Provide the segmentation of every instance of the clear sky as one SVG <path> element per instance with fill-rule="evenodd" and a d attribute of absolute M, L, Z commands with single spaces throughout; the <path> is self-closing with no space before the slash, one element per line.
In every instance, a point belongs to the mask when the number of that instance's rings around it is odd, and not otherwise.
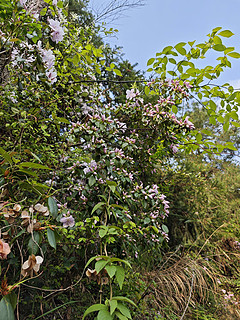
<path fill-rule="evenodd" d="M 107 41 L 112 45 L 116 44 L 123 47 L 123 51 L 125 54 L 125 58 L 129 60 L 133 63 L 138 62 L 139 68 L 145 70 L 148 59 L 155 56 L 155 54 L 168 45 L 174 45 L 182 41 L 184 42 L 196 40 L 198 43 L 207 39 L 206 35 L 215 27 L 221 27 L 224 29 L 230 29 L 235 35 L 229 39 L 226 39 L 226 45 L 235 47 L 236 51 L 240 52 L 240 0 L 163 0 L 145 0 L 145 6 L 130 10 L 125 12 L 125 16 L 108 25 L 120 30 L 116 39 L 108 39 Z M 231 81 L 240 82 L 240 59 L 232 62 L 232 69 L 227 71 L 221 79 L 224 82 Z M 109 0 L 90 0 L 90 5 L 97 10 L 101 6 L 111 1 Z M 210 63 L 214 63 L 213 59 Z"/>

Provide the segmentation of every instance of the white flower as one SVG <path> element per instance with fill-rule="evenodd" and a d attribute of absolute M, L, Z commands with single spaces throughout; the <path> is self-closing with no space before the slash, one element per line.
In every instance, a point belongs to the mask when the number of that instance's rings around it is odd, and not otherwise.
<path fill-rule="evenodd" d="M 132 90 L 127 90 L 126 93 L 126 98 L 130 100 L 135 97 L 136 97 L 136 94 L 134 89 L 130 89 Z"/>
<path fill-rule="evenodd" d="M 40 256 L 35 256 L 33 253 L 30 257 L 29 255 L 29 259 L 23 263 L 22 268 L 21 274 L 24 276 L 30 275 L 32 276 L 33 274 L 33 270 L 36 274 L 38 272 L 41 264 L 42 264 L 43 260 L 44 259 Z"/>
<path fill-rule="evenodd" d="M 50 70 L 46 72 L 46 77 L 47 75 L 48 79 L 51 83 L 52 84 L 56 82 L 57 80 L 57 71 L 56 73 L 55 69 L 51 68 L 53 69 L 50 69 Z"/>
<path fill-rule="evenodd" d="M 57 20 L 49 19 L 49 25 L 52 30 L 51 37 L 52 35 L 52 41 L 56 42 L 57 44 L 58 42 L 63 40 L 64 32 L 64 30 L 62 26 L 61 28 L 60 22 Z"/>

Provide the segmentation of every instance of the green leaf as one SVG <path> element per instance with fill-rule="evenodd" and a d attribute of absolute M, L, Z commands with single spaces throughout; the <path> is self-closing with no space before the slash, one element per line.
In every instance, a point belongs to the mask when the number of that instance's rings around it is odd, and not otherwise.
<path fill-rule="evenodd" d="M 100 260 L 96 262 L 95 265 L 95 269 L 98 274 L 109 262 L 109 260 Z"/>
<path fill-rule="evenodd" d="M 94 185 L 96 182 L 96 180 L 94 176 L 90 176 L 88 180 L 88 183 L 90 187 Z"/>
<path fill-rule="evenodd" d="M 11 291 L 13 292 L 11 292 L 5 296 L 6 300 L 12 305 L 13 310 L 15 310 L 17 303 L 17 294 L 16 296 L 15 292 Z M 1 316 L 1 312 L 0 314 Z"/>
<path fill-rule="evenodd" d="M 228 131 L 229 127 L 229 121 L 228 121 L 224 123 L 223 128 L 224 131 Z"/>
<path fill-rule="evenodd" d="M 36 169 L 51 170 L 50 168 L 40 164 L 29 162 L 24 162 L 20 164 L 19 165 L 20 168 L 25 167 Z"/>
<path fill-rule="evenodd" d="M 6 162 L 10 163 L 11 164 L 12 164 L 12 160 L 10 155 L 2 148 L 0 146 L 0 154 L 2 155 Z"/>
<path fill-rule="evenodd" d="M 214 116 L 210 116 L 212 117 L 209 117 L 209 123 L 215 125 L 216 125 L 216 120 Z"/>
<path fill-rule="evenodd" d="M 227 37 L 228 38 L 234 35 L 234 33 L 233 33 L 229 30 L 225 30 L 221 31 L 218 35 L 219 35 L 223 37 Z"/>
<path fill-rule="evenodd" d="M 221 115 L 217 117 L 217 119 L 220 123 L 224 123 L 224 119 Z"/>
<path fill-rule="evenodd" d="M 202 129 L 201 131 L 203 134 L 210 135 L 211 137 L 212 133 L 211 131 L 206 129 Z"/>
<path fill-rule="evenodd" d="M 221 44 L 217 44 L 213 46 L 213 49 L 216 51 L 223 51 L 227 48 L 223 45 Z"/>
<path fill-rule="evenodd" d="M 107 306 L 102 304 L 95 304 L 91 306 L 85 311 L 85 312 L 83 316 L 82 320 L 84 320 L 85 317 L 89 314 L 96 311 L 103 310 L 107 310 Z"/>
<path fill-rule="evenodd" d="M 40 236 L 38 232 L 36 231 L 34 231 L 33 234 L 34 241 L 33 242 L 32 235 L 30 238 L 28 244 L 28 248 L 29 254 L 33 254 L 36 255 L 39 249 L 39 246 L 38 245 L 40 241 Z"/>
<path fill-rule="evenodd" d="M 51 247 L 53 247 L 56 251 L 56 240 L 54 231 L 49 228 L 47 230 L 47 235 L 48 241 Z"/>
<path fill-rule="evenodd" d="M 55 219 L 58 215 L 58 209 L 57 204 L 55 199 L 51 197 L 49 197 L 48 200 L 48 206 L 51 214 Z"/>
<path fill-rule="evenodd" d="M 98 209 L 106 204 L 104 202 L 100 202 L 96 204 L 93 209 L 91 213 L 92 214 Z"/>
<path fill-rule="evenodd" d="M 116 266 L 106 265 L 105 268 L 110 278 L 111 278 L 115 275 L 116 271 Z"/>
<path fill-rule="evenodd" d="M 229 52 L 231 53 L 227 53 L 227 55 L 233 58 L 238 58 L 236 59 L 240 58 L 240 54 L 236 52 Z"/>
<path fill-rule="evenodd" d="M 112 300 L 122 301 L 127 302 L 131 304 L 136 307 L 138 306 L 131 300 L 125 297 L 121 296 L 114 296 L 116 297 L 112 297 Z"/>
<path fill-rule="evenodd" d="M 225 145 L 225 147 L 231 150 L 236 151 L 238 150 L 233 144 L 232 142 L 226 142 Z"/>
<path fill-rule="evenodd" d="M 212 100 L 210 100 L 209 103 L 210 109 L 216 111 L 217 107 L 216 103 Z"/>
<path fill-rule="evenodd" d="M 120 312 L 125 316 L 130 319 L 132 319 L 131 314 L 129 310 L 126 306 L 121 303 L 118 303 L 118 307 L 117 307 Z"/>
<path fill-rule="evenodd" d="M 113 316 L 110 314 L 108 310 L 100 310 L 97 317 L 97 320 L 113 320 Z"/>
<path fill-rule="evenodd" d="M 119 303 L 115 300 L 111 300 L 109 301 L 110 309 L 110 314 L 112 315 L 116 308 L 118 304 Z"/>
<path fill-rule="evenodd" d="M 106 182 L 109 187 L 114 194 L 116 189 L 117 183 L 115 181 L 111 181 L 107 180 Z"/>
<path fill-rule="evenodd" d="M 110 258 L 110 262 L 119 262 L 123 263 L 127 265 L 131 268 L 131 264 L 126 260 L 125 260 L 118 258 L 112 257 L 114 258 Z"/>
<path fill-rule="evenodd" d="M 201 133 L 197 133 L 196 135 L 196 139 L 198 143 L 201 143 L 202 139 L 202 134 Z"/>
<path fill-rule="evenodd" d="M 24 169 L 18 170 L 19 173 L 22 173 L 26 175 L 30 175 L 35 177 L 38 178 L 39 177 L 36 173 L 36 172 L 30 170 Z"/>
<path fill-rule="evenodd" d="M 113 71 L 116 75 L 121 76 L 122 76 L 122 75 L 121 71 L 117 69 L 113 69 Z"/>
<path fill-rule="evenodd" d="M 129 319 L 120 313 L 121 312 L 116 311 L 115 314 L 120 320 L 127 320 Z"/>
<path fill-rule="evenodd" d="M 155 59 L 156 58 L 150 58 L 147 63 L 147 66 L 152 65 L 154 63 Z"/>
<path fill-rule="evenodd" d="M 170 232 L 169 231 L 168 227 L 166 225 L 162 224 L 162 230 L 166 233 Z"/>
<path fill-rule="evenodd" d="M 175 48 L 178 52 L 179 53 L 182 55 L 186 55 L 186 49 L 182 47 L 186 45 L 186 43 L 182 42 L 178 44 L 175 46 Z"/>
<path fill-rule="evenodd" d="M 43 16 L 45 15 L 47 11 L 47 7 L 43 8 L 40 12 L 40 15 Z"/>
<path fill-rule="evenodd" d="M 14 311 L 12 305 L 6 295 L 1 299 L 0 304 L 0 319 L 5 320 L 15 320 Z"/>
<path fill-rule="evenodd" d="M 173 105 L 172 108 L 172 112 L 176 114 L 177 114 L 178 110 L 177 106 Z"/>
<path fill-rule="evenodd" d="M 240 123 L 232 121 L 231 124 L 235 126 L 236 127 L 240 127 Z"/>
<path fill-rule="evenodd" d="M 99 235 L 101 239 L 102 238 L 107 234 L 108 230 L 108 228 L 106 227 L 105 228 L 101 228 L 99 231 Z"/>
<path fill-rule="evenodd" d="M 121 266 L 116 266 L 116 272 L 115 274 L 116 280 L 121 290 L 122 290 L 123 283 L 125 278 L 125 271 L 123 267 Z"/>

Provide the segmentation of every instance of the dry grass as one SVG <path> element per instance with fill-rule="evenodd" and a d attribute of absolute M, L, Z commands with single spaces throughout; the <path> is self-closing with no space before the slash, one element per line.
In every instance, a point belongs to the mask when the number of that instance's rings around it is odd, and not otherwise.
<path fill-rule="evenodd" d="M 188 257 L 184 257 L 180 258 L 179 256 L 173 257 L 172 256 L 167 259 L 167 262 L 164 268 L 152 271 L 146 274 L 147 278 L 149 282 L 148 291 L 144 299 L 148 301 L 155 310 L 163 310 L 166 306 L 171 307 L 171 309 L 179 318 L 185 313 L 189 306 L 195 306 L 196 303 L 203 303 L 207 301 L 210 293 L 216 294 L 218 287 L 215 274 L 210 266 L 206 261 L 199 259 L 195 260 Z"/>

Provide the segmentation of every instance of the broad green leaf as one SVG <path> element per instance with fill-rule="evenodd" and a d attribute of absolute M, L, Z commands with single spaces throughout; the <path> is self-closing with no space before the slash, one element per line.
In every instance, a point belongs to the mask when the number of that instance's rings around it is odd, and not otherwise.
<path fill-rule="evenodd" d="M 120 320 L 127 320 L 129 319 L 120 313 L 121 312 L 116 311 L 115 314 Z"/>
<path fill-rule="evenodd" d="M 45 15 L 47 11 L 47 7 L 43 8 L 40 12 L 40 15 L 43 16 Z"/>
<path fill-rule="evenodd" d="M 116 189 L 117 183 L 115 181 L 111 181 L 107 180 L 106 182 L 109 187 L 114 194 Z"/>
<path fill-rule="evenodd" d="M 227 55 L 233 58 L 238 58 L 236 59 L 240 58 L 240 54 L 237 52 L 229 52 L 231 53 L 227 53 Z"/>
<path fill-rule="evenodd" d="M 14 311 L 12 305 L 6 295 L 1 299 L 0 304 L 0 319 L 5 320 L 15 320 Z"/>
<path fill-rule="evenodd" d="M 98 274 L 109 262 L 109 260 L 105 261 L 107 260 L 100 260 L 96 262 L 95 265 L 95 269 Z"/>
<path fill-rule="evenodd" d="M 50 168 L 43 165 L 31 162 L 24 162 L 20 164 L 19 165 L 20 168 L 25 167 L 36 169 L 51 170 Z"/>
<path fill-rule="evenodd" d="M 114 319 L 112 315 L 110 314 L 108 310 L 102 309 L 104 310 L 100 310 L 97 317 L 97 320 L 112 320 Z"/>
<path fill-rule="evenodd" d="M 96 311 L 103 310 L 107 310 L 107 306 L 102 304 L 95 304 L 91 306 L 85 311 L 85 312 L 83 316 L 82 320 L 84 320 L 85 317 L 89 314 Z"/>
<path fill-rule="evenodd" d="M 107 228 L 102 228 L 99 230 L 99 234 L 100 238 L 102 238 L 107 234 L 108 230 Z"/>
<path fill-rule="evenodd" d="M 36 173 L 36 172 L 30 170 L 24 169 L 18 170 L 19 173 L 22 173 L 26 175 L 30 175 L 35 177 L 38 178 L 39 177 Z"/>
<path fill-rule="evenodd" d="M 173 105 L 172 108 L 172 112 L 176 114 L 177 114 L 178 110 L 177 106 Z"/>
<path fill-rule="evenodd" d="M 12 164 L 12 160 L 10 154 L 9 156 L 9 152 L 8 154 L 4 149 L 0 147 L 0 154 L 2 155 L 6 162 L 10 163 L 11 164 Z"/>
<path fill-rule="evenodd" d="M 121 76 L 122 76 L 122 75 L 121 71 L 117 69 L 113 69 L 113 71 L 116 75 Z"/>
<path fill-rule="evenodd" d="M 125 272 L 123 267 L 121 266 L 116 266 L 116 272 L 115 274 L 116 280 L 118 283 L 121 290 L 122 290 L 123 283 L 125 278 Z"/>
<path fill-rule="evenodd" d="M 93 175 L 89 177 L 88 182 L 88 183 L 90 187 L 94 185 L 96 182 L 96 180 L 94 176 Z"/>
<path fill-rule="evenodd" d="M 98 256 L 91 257 L 88 261 L 85 267 L 85 270 L 89 265 L 89 264 L 97 258 L 101 258 L 107 260 L 109 260 L 109 257 L 105 256 L 101 256 L 97 255 Z"/>
<path fill-rule="evenodd" d="M 211 131 L 206 129 L 202 129 L 201 132 L 204 134 L 208 135 L 212 135 L 212 132 Z"/>
<path fill-rule="evenodd" d="M 225 145 L 225 147 L 231 150 L 236 151 L 238 150 L 233 144 L 232 142 L 226 142 Z"/>
<path fill-rule="evenodd" d="M 48 206 L 51 214 L 55 219 L 58 215 L 58 207 L 55 199 L 51 197 L 49 197 L 48 200 Z"/>
<path fill-rule="evenodd" d="M 186 55 L 186 49 L 182 47 L 187 43 L 182 42 L 178 44 L 175 46 L 175 48 L 178 52 L 179 53 L 182 55 Z"/>
<path fill-rule="evenodd" d="M 212 100 L 210 100 L 209 103 L 210 109 L 216 111 L 217 107 L 216 103 Z"/>
<path fill-rule="evenodd" d="M 237 112 L 232 111 L 230 114 L 230 116 L 233 118 L 231 119 L 238 120 L 238 116 Z"/>
<path fill-rule="evenodd" d="M 17 303 L 17 297 L 16 293 L 12 291 L 13 292 L 11 292 L 5 296 L 6 300 L 12 305 L 13 310 L 15 310 Z M 1 316 L 1 312 L 0 314 Z"/>
<path fill-rule="evenodd" d="M 118 258 L 112 257 L 114 258 L 109 258 L 110 260 L 110 262 L 119 262 L 123 263 L 127 265 L 131 268 L 131 264 L 126 260 L 125 260 Z"/>
<path fill-rule="evenodd" d="M 93 214 L 96 210 L 105 205 L 105 203 L 104 202 L 100 202 L 96 204 L 93 209 L 91 213 Z"/>
<path fill-rule="evenodd" d="M 115 300 L 111 300 L 109 301 L 110 309 L 110 314 L 112 315 L 116 308 L 118 304 L 119 303 Z"/>
<path fill-rule="evenodd" d="M 217 34 L 223 37 L 227 37 L 228 38 L 234 35 L 234 33 L 233 33 L 229 30 L 224 30 L 219 33 Z"/>
<path fill-rule="evenodd" d="M 106 265 L 105 268 L 110 278 L 111 278 L 115 275 L 116 271 L 116 266 L 108 265 Z"/>
<path fill-rule="evenodd" d="M 29 154 L 36 158 L 38 161 L 42 163 L 41 159 L 35 154 L 29 150 L 27 149 L 24 150 L 24 151 Z"/>
<path fill-rule="evenodd" d="M 166 233 L 170 232 L 169 231 L 168 227 L 164 224 L 162 224 L 162 230 Z"/>
<path fill-rule="evenodd" d="M 150 58 L 147 63 L 147 66 L 152 65 L 155 60 L 155 58 Z"/>
<path fill-rule="evenodd" d="M 51 247 L 53 247 L 56 251 L 56 240 L 54 231 L 49 228 L 47 230 L 47 235 L 48 241 Z"/>
<path fill-rule="evenodd" d="M 118 306 L 117 307 L 120 312 L 125 316 L 130 319 L 132 319 L 131 314 L 129 310 L 126 306 L 121 303 L 118 302 Z"/>
<path fill-rule="evenodd" d="M 217 117 L 217 119 L 220 123 L 224 123 L 224 119 L 221 115 Z"/>
<path fill-rule="evenodd" d="M 213 49 L 216 51 L 223 51 L 227 48 L 223 45 L 221 44 L 217 44 L 213 46 Z"/>
<path fill-rule="evenodd" d="M 231 124 L 235 126 L 236 127 L 240 127 L 240 123 L 232 121 Z"/>
<path fill-rule="evenodd" d="M 114 296 L 116 297 L 112 297 L 112 300 L 122 301 L 127 302 L 133 305 L 133 306 L 137 307 L 137 306 L 133 301 L 128 298 L 121 296 Z"/>
<path fill-rule="evenodd" d="M 38 232 L 36 231 L 34 231 L 33 234 L 33 238 L 32 240 L 32 235 L 30 238 L 28 244 L 28 248 L 29 254 L 33 254 L 36 255 L 39 249 L 39 246 L 38 245 L 40 241 L 40 236 Z"/>
<path fill-rule="evenodd" d="M 201 133 L 197 133 L 196 135 L 196 139 L 198 143 L 201 143 L 202 139 L 202 134 Z"/>
<path fill-rule="evenodd" d="M 224 131 L 228 131 L 229 127 L 229 121 L 228 121 L 224 123 L 223 128 Z"/>

